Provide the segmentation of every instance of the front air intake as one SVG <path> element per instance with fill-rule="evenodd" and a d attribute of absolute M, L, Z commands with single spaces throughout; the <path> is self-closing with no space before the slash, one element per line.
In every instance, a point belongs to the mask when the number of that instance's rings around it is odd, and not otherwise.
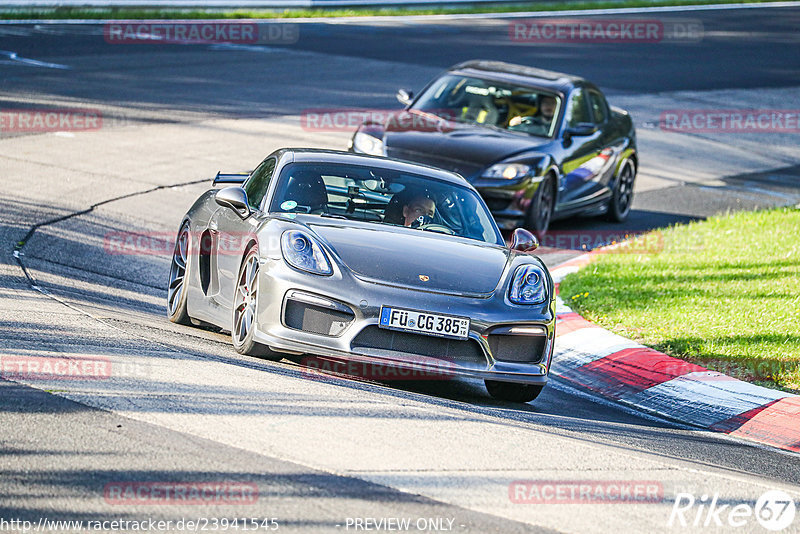
<path fill-rule="evenodd" d="M 330 308 L 290 298 L 286 299 L 284 314 L 284 325 L 289 328 L 326 336 L 338 336 L 343 333 L 355 318 L 354 313 Z"/>

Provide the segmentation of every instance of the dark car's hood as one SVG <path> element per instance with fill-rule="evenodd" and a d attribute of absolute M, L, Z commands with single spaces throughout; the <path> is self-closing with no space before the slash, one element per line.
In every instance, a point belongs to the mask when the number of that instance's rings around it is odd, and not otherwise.
<path fill-rule="evenodd" d="M 368 228 L 346 224 L 320 224 L 308 223 L 309 227 L 318 235 L 324 239 L 351 271 L 359 277 L 393 285 L 400 285 L 428 291 L 485 294 L 491 293 L 499 283 L 510 253 L 508 249 L 476 241 L 472 243 L 465 239 L 452 238 L 424 231 L 373 225 Z"/>
<path fill-rule="evenodd" d="M 473 179 L 477 173 L 489 165 L 525 151 L 531 151 L 551 142 L 549 139 L 509 132 L 493 128 L 462 124 L 444 121 L 441 128 L 432 127 L 430 120 L 420 121 L 405 124 L 387 123 L 385 130 L 384 141 L 388 156 L 427 164 L 459 173 L 468 178 Z"/>

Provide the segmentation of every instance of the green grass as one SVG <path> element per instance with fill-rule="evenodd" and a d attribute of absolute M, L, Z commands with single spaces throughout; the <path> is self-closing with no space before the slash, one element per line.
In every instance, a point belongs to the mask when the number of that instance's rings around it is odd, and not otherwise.
<path fill-rule="evenodd" d="M 343 17 L 376 16 L 496 13 L 538 11 L 560 11 L 578 9 L 600 9 L 630 7 L 701 5 L 748 3 L 754 2 L 765 3 L 779 0 L 598 0 L 593 1 L 551 2 L 486 5 L 472 5 L 453 7 L 415 8 L 287 9 L 283 10 L 267 9 L 242 10 L 212 9 L 171 9 L 109 8 L 59 7 L 47 9 L 16 8 L 0 10 L 0 20 L 47 19 L 105 19 L 128 20 L 165 19 L 283 19 L 317 17 Z"/>
<path fill-rule="evenodd" d="M 754 383 L 800 393 L 800 209 L 786 208 L 776 210 L 738 213 L 717 217 L 683 226 L 676 226 L 651 234 L 645 244 L 602 255 L 579 272 L 568 276 L 560 285 L 560 294 L 568 305 L 591 321 L 657 350 Z"/>

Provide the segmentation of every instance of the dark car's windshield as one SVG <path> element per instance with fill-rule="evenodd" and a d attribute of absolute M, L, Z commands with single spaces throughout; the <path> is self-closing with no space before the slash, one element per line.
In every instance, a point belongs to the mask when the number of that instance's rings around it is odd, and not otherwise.
<path fill-rule="evenodd" d="M 465 187 L 417 174 L 396 171 L 379 167 L 332 163 L 292 163 L 282 169 L 269 212 L 314 214 L 324 217 L 339 218 L 406 227 L 454 235 L 501 245 L 505 242 L 487 209 L 476 193 Z"/>
<path fill-rule="evenodd" d="M 457 75 L 445 75 L 434 82 L 424 91 L 413 105 L 412 109 L 428 112 L 450 120 L 481 125 L 486 125 L 550 138 L 555 134 L 556 120 L 562 107 L 562 101 L 559 95 L 540 89 Z"/>

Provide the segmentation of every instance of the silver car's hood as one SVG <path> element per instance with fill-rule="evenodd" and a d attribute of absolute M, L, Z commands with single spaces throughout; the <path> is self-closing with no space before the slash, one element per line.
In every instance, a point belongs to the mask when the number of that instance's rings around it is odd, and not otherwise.
<path fill-rule="evenodd" d="M 510 252 L 505 248 L 476 241 L 454 238 L 425 231 L 386 227 L 366 228 L 359 226 L 313 223 L 308 225 L 316 234 L 323 238 L 350 270 L 359 277 L 393 285 L 398 285 L 429 291 L 480 294 L 489 294 L 496 288 L 502 276 Z"/>

